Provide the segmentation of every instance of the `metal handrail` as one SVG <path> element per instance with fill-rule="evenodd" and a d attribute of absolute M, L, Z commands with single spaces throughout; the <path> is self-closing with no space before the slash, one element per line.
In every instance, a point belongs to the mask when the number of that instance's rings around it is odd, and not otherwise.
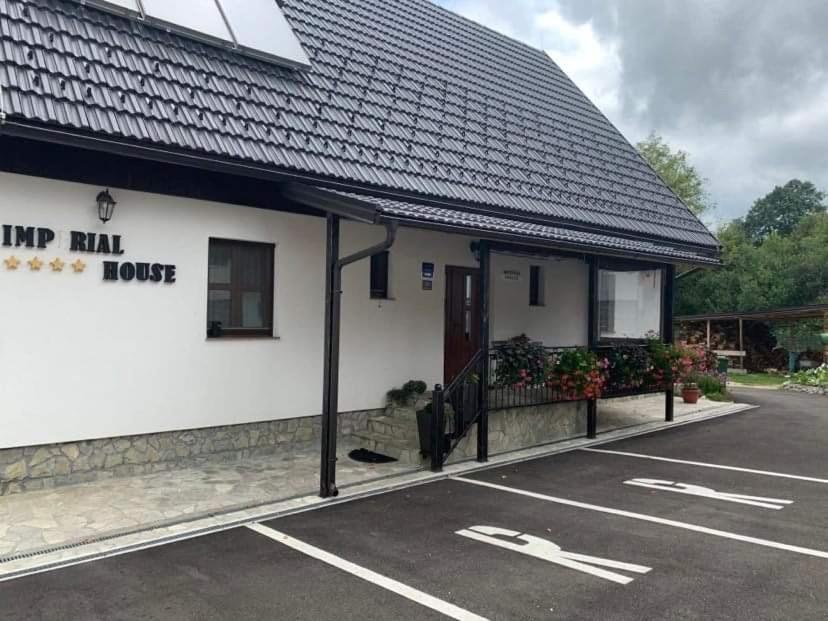
<path fill-rule="evenodd" d="M 470 360 L 448 385 L 443 389 L 445 394 L 449 394 L 457 388 L 457 386 L 465 383 L 466 377 L 471 370 L 478 363 L 482 357 L 484 352 L 480 348 L 473 356 Z"/>
<path fill-rule="evenodd" d="M 559 387 L 550 385 L 544 377 L 523 386 L 498 383 L 497 364 L 504 342 L 494 342 L 488 352 L 479 349 L 446 388 L 436 385 L 432 398 L 431 465 L 433 471 L 440 471 L 447 458 L 474 425 L 482 420 L 483 407 L 488 411 L 578 401 L 587 403 L 587 437 L 595 437 L 597 430 L 596 397 L 588 398 L 581 395 L 574 396 L 564 393 Z M 600 398 L 610 398 L 631 395 L 670 391 L 672 387 L 666 384 L 643 384 L 639 386 L 607 386 Z M 549 354 L 583 348 L 578 346 L 546 346 L 536 342 Z M 453 417 L 447 420 L 445 415 L 447 405 L 453 409 Z M 597 353 L 613 347 L 602 345 L 591 349 Z M 469 382 L 469 377 L 473 372 L 482 379 L 477 382 Z M 489 378 L 484 387 L 482 378 Z"/>

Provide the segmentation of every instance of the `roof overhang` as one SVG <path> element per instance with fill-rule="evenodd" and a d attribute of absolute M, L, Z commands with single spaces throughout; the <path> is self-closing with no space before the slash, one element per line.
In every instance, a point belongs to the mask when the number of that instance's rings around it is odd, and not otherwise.
<path fill-rule="evenodd" d="M 703 314 L 680 316 L 675 317 L 675 322 L 720 321 L 741 320 L 758 321 L 791 320 L 808 319 L 822 319 L 828 317 L 828 303 L 812 305 L 771 309 L 760 311 Z"/>
<path fill-rule="evenodd" d="M 341 182 L 294 170 L 277 169 L 252 162 L 230 160 L 213 154 L 199 153 L 130 140 L 116 138 L 14 118 L 7 118 L 0 126 L 0 133 L 32 140 L 48 142 L 170 164 L 185 166 L 271 181 L 312 187 L 316 190 L 353 197 L 351 204 L 375 204 L 384 202 L 438 212 L 463 214 L 473 219 L 519 223 L 525 227 L 553 228 L 583 237 L 600 237 L 616 240 L 620 243 L 646 243 L 662 248 L 678 251 L 689 260 L 675 259 L 676 263 L 709 266 L 721 265 L 718 257 L 719 247 L 692 245 L 663 238 L 647 238 L 598 226 L 586 226 L 582 223 L 562 221 L 529 213 L 518 214 L 484 205 L 449 202 L 425 196 L 411 196 L 386 189 Z M 422 227 L 427 227 L 429 218 L 413 218 Z M 473 225 L 469 227 L 473 233 L 480 228 Z M 318 208 L 316 204 L 305 202 L 303 204 Z M 596 248 L 590 248 L 590 252 L 597 253 Z M 442 230 L 450 228 L 447 224 Z"/>
<path fill-rule="evenodd" d="M 471 236 L 549 251 L 558 251 L 626 258 L 653 262 L 714 267 L 720 265 L 720 260 L 715 256 L 694 253 L 685 249 L 641 239 L 635 240 L 603 234 L 592 233 L 512 219 L 496 217 L 408 202 L 399 201 L 368 195 L 337 191 L 295 183 L 289 183 L 284 186 L 284 196 L 298 203 L 360 222 L 372 224 L 394 221 L 403 226 Z"/>

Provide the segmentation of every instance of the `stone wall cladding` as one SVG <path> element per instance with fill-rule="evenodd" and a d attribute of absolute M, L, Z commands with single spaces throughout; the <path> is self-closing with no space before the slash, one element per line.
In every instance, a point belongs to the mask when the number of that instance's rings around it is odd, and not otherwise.
<path fill-rule="evenodd" d="M 582 436 L 586 434 L 586 402 L 570 402 L 524 407 L 494 411 L 489 414 L 489 454 L 492 455 Z M 453 463 L 477 457 L 477 429 L 475 425 L 450 456 L 447 463 Z"/>
<path fill-rule="evenodd" d="M 321 416 L 313 416 L 239 425 L 216 427 L 19 448 L 0 449 L 0 495 L 115 477 L 151 473 L 197 465 L 209 460 L 234 461 L 248 457 L 271 455 L 288 447 L 303 447 L 318 441 L 321 436 Z M 367 428 L 369 416 L 376 411 L 358 411 L 339 414 L 338 422 L 339 434 L 350 434 Z"/>

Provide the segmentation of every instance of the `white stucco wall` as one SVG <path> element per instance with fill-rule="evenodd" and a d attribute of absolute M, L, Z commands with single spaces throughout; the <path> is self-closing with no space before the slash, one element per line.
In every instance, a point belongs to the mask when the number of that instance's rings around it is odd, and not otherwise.
<path fill-rule="evenodd" d="M 583 346 L 587 345 L 588 267 L 584 262 L 572 259 L 546 259 L 496 254 L 492 258 L 492 305 L 491 316 L 492 336 L 493 340 L 504 340 L 524 333 L 532 339 L 550 346 Z M 531 265 L 541 266 L 543 276 L 544 306 L 529 306 L 530 278 Z M 513 279 L 519 274 L 518 280 L 508 279 L 503 274 L 508 271 Z"/>
<path fill-rule="evenodd" d="M 100 224 L 93 202 L 100 187 L 0 173 L 0 224 L 49 227 L 58 234 L 46 249 L 0 248 L 0 448 L 316 415 L 321 411 L 325 227 L 323 219 L 110 188 L 118 203 L 112 222 Z M 348 266 L 344 271 L 340 392 L 340 411 L 383 407 L 387 389 L 411 379 L 422 379 L 430 385 L 443 380 L 445 266 L 477 266 L 469 247 L 471 238 L 401 228 L 390 257 L 390 301 L 369 298 L 369 261 Z M 524 332 L 551 345 L 583 344 L 586 340 L 586 267 L 578 261 L 540 261 L 495 254 L 492 264 L 492 336 L 501 340 Z M 208 239 L 214 237 L 275 243 L 274 339 L 206 339 Z M 103 282 L 103 260 L 175 263 L 176 283 Z M 121 234 L 125 254 L 119 257 L 69 251 L 69 231 Z M 383 239 L 384 229 L 346 222 L 342 227 L 342 254 Z M 529 264 L 544 265 L 546 307 L 529 307 Z M 436 264 L 433 291 L 422 290 L 420 265 L 426 261 Z M 7 270 L 2 261 L 13 254 L 23 262 L 17 270 Z M 520 281 L 502 279 L 503 269 L 520 269 Z M 53 272 L 47 263 L 59 256 L 66 264 L 62 272 Z M 31 271 L 26 261 L 36 256 L 45 263 L 39 272 Z M 69 264 L 79 258 L 88 265 L 83 273 L 75 274 Z"/>

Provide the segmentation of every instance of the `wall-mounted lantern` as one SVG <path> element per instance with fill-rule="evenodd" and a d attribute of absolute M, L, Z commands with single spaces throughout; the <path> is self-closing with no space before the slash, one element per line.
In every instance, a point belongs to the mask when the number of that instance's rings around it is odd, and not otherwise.
<path fill-rule="evenodd" d="M 108 222 L 112 217 L 116 203 L 116 202 L 107 189 L 99 193 L 96 198 L 99 219 L 104 223 Z"/>

